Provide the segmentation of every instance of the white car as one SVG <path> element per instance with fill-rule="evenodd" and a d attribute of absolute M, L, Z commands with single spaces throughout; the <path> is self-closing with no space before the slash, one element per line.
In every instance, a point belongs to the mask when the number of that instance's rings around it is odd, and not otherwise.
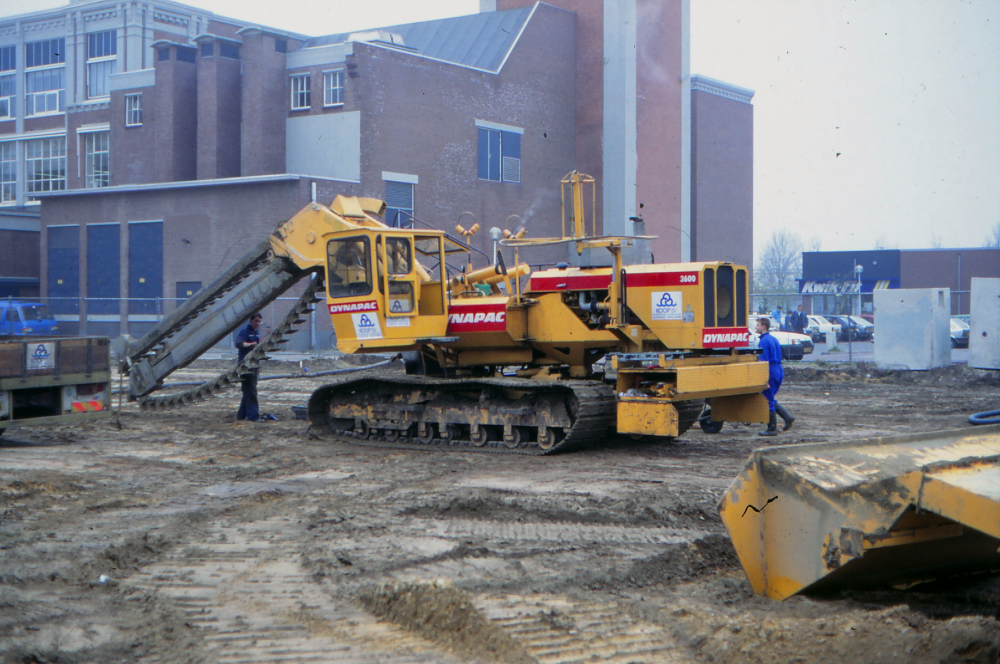
<path fill-rule="evenodd" d="M 783 360 L 802 360 L 805 354 L 811 354 L 815 348 L 812 340 L 808 335 L 776 330 L 771 330 L 770 333 L 781 345 Z M 754 328 L 749 328 L 750 333 L 749 344 L 751 348 L 758 348 L 759 335 L 757 335 Z"/>
<path fill-rule="evenodd" d="M 821 316 L 811 315 L 807 317 L 809 324 L 805 329 L 805 333 L 811 337 L 815 343 L 825 342 L 827 333 L 834 332 L 836 339 L 840 337 L 841 325 L 832 323 Z"/>

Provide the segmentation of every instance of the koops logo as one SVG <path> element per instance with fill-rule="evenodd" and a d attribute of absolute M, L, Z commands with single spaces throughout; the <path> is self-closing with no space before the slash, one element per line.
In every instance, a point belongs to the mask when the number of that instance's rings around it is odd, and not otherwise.
<path fill-rule="evenodd" d="M 653 291 L 651 294 L 651 316 L 653 320 L 682 320 L 683 298 L 683 293 L 680 291 Z"/>
<path fill-rule="evenodd" d="M 702 348 L 722 348 L 745 347 L 749 346 L 749 340 L 750 334 L 748 328 L 708 328 L 703 330 Z"/>
<path fill-rule="evenodd" d="M 361 312 L 378 312 L 378 304 L 376 300 L 344 304 L 329 304 L 329 314 L 339 314 Z"/>
<path fill-rule="evenodd" d="M 456 305 L 450 306 L 448 328 L 448 333 L 489 332 L 506 330 L 506 310 L 504 302 L 494 304 Z"/>

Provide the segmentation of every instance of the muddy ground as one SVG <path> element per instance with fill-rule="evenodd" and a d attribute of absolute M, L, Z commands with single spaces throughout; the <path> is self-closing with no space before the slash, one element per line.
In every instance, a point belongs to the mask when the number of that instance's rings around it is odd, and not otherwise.
<path fill-rule="evenodd" d="M 182 410 L 146 413 L 127 403 L 117 418 L 83 426 L 11 429 L 0 440 L 0 662 L 444 662 L 997 662 L 1000 657 L 1000 579 L 977 577 L 911 589 L 857 592 L 776 602 L 753 597 L 714 506 L 753 449 L 765 443 L 752 427 L 728 425 L 715 437 L 694 429 L 673 443 L 609 441 L 608 447 L 543 458 L 376 449 L 316 438 L 291 412 L 323 380 L 312 378 L 261 382 L 262 410 L 277 415 L 278 422 L 236 423 L 237 390 Z M 1000 376 L 959 366 L 930 373 L 892 374 L 866 367 L 813 365 L 791 371 L 780 396 L 799 420 L 772 443 L 835 441 L 965 427 L 968 414 L 997 408 Z M 170 378 L 179 381 L 214 375 L 222 363 L 200 362 Z M 299 365 L 271 362 L 264 374 L 289 374 Z M 328 360 L 308 363 L 314 372 L 338 364 Z"/>

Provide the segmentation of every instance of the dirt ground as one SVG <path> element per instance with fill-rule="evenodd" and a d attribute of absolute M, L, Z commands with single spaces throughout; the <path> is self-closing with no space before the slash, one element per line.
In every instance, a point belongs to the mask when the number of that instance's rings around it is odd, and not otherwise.
<path fill-rule="evenodd" d="M 11 429 L 0 440 L 0 662 L 315 662 L 390 663 L 525 662 L 997 662 L 1000 658 L 1000 577 L 981 576 L 911 589 L 857 592 L 776 602 L 753 596 L 716 512 L 716 504 L 755 446 L 804 442 L 834 441 L 966 427 L 969 414 L 996 408 L 1000 376 L 959 366 L 928 373 L 894 374 L 859 366 L 812 364 L 789 370 L 781 400 L 798 418 L 792 430 L 766 442 L 753 427 L 727 425 L 719 436 L 694 429 L 675 442 L 636 443 L 610 439 L 607 447 L 546 458 L 389 450 L 318 439 L 291 413 L 323 379 L 283 379 L 260 383 L 262 410 L 280 418 L 266 423 L 235 423 L 238 390 L 178 411 L 143 412 L 127 402 L 117 418 L 82 426 Z M 170 380 L 195 380 L 216 374 L 222 363 L 199 362 Z M 270 362 L 264 375 L 296 372 L 298 364 Z M 308 363 L 313 372 L 338 365 L 327 360 Z"/>

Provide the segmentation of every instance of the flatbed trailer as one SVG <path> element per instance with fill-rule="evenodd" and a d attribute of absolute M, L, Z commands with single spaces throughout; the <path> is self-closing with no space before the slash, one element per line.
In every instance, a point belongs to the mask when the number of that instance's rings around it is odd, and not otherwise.
<path fill-rule="evenodd" d="M 43 337 L 8 339 L 0 337 L 0 435 L 8 427 L 19 426 L 76 423 L 109 417 L 111 413 L 110 356 L 110 341 L 103 337 L 86 337 L 64 338 Z"/>

